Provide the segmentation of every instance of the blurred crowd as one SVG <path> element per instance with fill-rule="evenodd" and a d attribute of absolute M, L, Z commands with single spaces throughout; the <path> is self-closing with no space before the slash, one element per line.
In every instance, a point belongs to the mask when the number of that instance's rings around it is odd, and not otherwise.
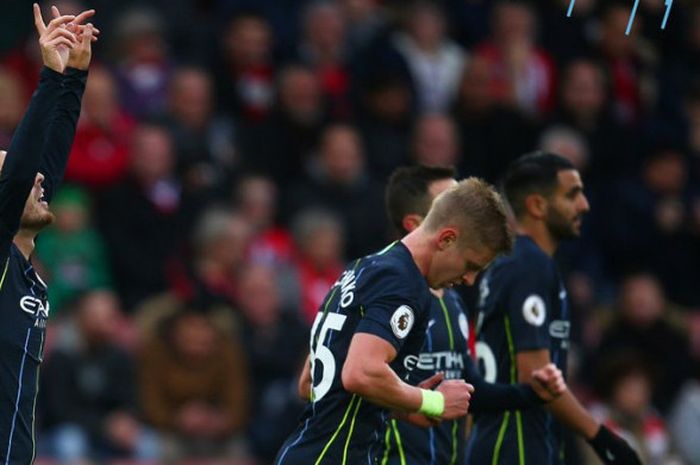
<path fill-rule="evenodd" d="M 581 240 L 565 245 L 559 256 L 574 311 L 571 385 L 601 420 L 633 443 L 649 465 L 700 464 L 700 155 L 700 4 L 676 0 L 665 31 L 660 30 L 665 1 L 642 0 L 629 36 L 625 35 L 633 1 L 577 0 L 571 18 L 566 17 L 569 0 L 508 1 L 474 0 L 411 1 L 399 0 L 55 0 L 64 14 L 94 6 L 102 35 L 91 71 L 64 187 L 53 201 L 57 222 L 39 237 L 34 262 L 49 284 L 52 318 L 37 408 L 40 417 L 39 456 L 48 463 L 81 464 L 126 459 L 152 463 L 221 458 L 233 463 L 268 464 L 295 423 L 302 404 L 296 397 L 296 377 L 308 349 L 308 330 L 320 303 L 347 260 L 379 249 L 394 237 L 383 210 L 383 185 L 394 167 L 414 163 L 456 166 L 460 176 L 476 175 L 495 183 L 510 160 L 537 147 L 568 157 L 582 173 L 591 207 Z M 11 1 L 3 15 L 0 43 L 0 147 L 6 147 L 38 77 L 40 58 L 31 30 L 30 8 Z M 571 464 L 595 464 L 583 451 L 570 457 Z"/>

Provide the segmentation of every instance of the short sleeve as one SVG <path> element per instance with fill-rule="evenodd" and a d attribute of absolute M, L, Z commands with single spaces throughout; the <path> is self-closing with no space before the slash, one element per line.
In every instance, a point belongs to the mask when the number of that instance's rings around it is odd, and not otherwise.
<path fill-rule="evenodd" d="M 417 320 L 422 317 L 423 310 L 416 297 L 417 291 L 414 283 L 398 270 L 385 268 L 365 273 L 358 279 L 360 288 L 361 304 L 360 310 L 362 317 L 356 329 L 355 333 L 368 333 L 379 337 L 389 342 L 399 352 L 404 345 Z"/>
<path fill-rule="evenodd" d="M 550 275 L 550 267 L 546 265 L 539 267 L 518 268 L 513 270 L 509 280 L 508 293 L 506 297 L 506 310 L 509 320 L 515 352 L 530 350 L 547 349 L 551 346 L 547 322 L 551 306 L 552 285 Z"/>

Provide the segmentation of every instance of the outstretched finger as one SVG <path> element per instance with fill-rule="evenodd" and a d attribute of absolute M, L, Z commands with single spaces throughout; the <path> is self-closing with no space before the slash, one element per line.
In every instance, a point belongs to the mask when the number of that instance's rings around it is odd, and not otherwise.
<path fill-rule="evenodd" d="M 418 385 L 418 386 L 424 389 L 432 389 L 443 381 L 444 375 L 441 371 L 424 380 Z"/>
<path fill-rule="evenodd" d="M 95 10 L 94 9 L 90 9 L 82 12 L 77 15 L 74 20 L 74 23 L 79 25 L 81 24 L 87 19 L 95 14 Z"/>
<path fill-rule="evenodd" d="M 35 26 L 38 32 L 41 36 L 46 30 L 46 26 L 43 19 L 40 7 L 37 3 L 33 3 L 33 10 Z"/>
<path fill-rule="evenodd" d="M 65 15 L 54 18 L 50 21 L 46 30 L 51 31 L 62 26 L 67 24 L 75 19 L 75 15 Z"/>

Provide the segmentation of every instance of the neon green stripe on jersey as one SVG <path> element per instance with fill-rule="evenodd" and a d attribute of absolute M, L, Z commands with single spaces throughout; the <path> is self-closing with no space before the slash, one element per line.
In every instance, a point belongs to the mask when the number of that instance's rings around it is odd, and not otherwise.
<path fill-rule="evenodd" d="M 452 454 L 450 462 L 450 465 L 455 465 L 457 461 L 458 447 L 457 449 L 458 441 L 457 443 L 458 424 L 458 420 L 453 420 L 452 435 Z"/>
<path fill-rule="evenodd" d="M 398 243 L 398 241 L 394 241 L 388 245 L 383 249 L 380 251 L 375 254 L 377 255 L 382 255 L 386 253 Z"/>
<path fill-rule="evenodd" d="M 391 432 L 392 428 L 389 422 L 387 425 L 385 436 L 385 450 L 384 455 L 382 459 L 381 465 L 387 465 L 389 457 L 389 455 L 391 447 Z"/>
<path fill-rule="evenodd" d="M 9 254 L 5 264 L 4 270 L 0 279 L 0 288 L 1 290 L 4 283 L 8 269 L 9 265 L 9 259 L 10 261 Z"/>
<path fill-rule="evenodd" d="M 511 384 L 515 384 L 517 381 L 517 370 L 516 357 L 510 324 L 507 314 L 505 317 L 505 330 L 507 339 L 510 361 L 511 359 L 511 368 L 510 372 Z M 518 455 L 519 465 L 525 465 L 525 458 L 523 434 L 522 419 L 520 410 L 515 410 L 516 420 L 516 426 L 518 446 Z"/>
<path fill-rule="evenodd" d="M 525 454 L 524 449 L 523 430 L 521 412 L 517 409 L 515 413 L 516 417 L 516 425 L 517 433 L 518 451 L 519 465 L 525 465 Z"/>
<path fill-rule="evenodd" d="M 508 347 L 510 362 L 510 380 L 511 384 L 515 384 L 517 381 L 517 371 L 515 353 L 514 346 L 510 324 L 508 316 L 506 314 L 505 319 L 505 329 Z"/>
<path fill-rule="evenodd" d="M 500 453 L 504 438 L 509 422 L 511 412 L 507 410 L 504 414 L 503 420 L 500 428 L 496 443 L 494 448 L 494 452 L 492 458 L 492 465 L 498 465 L 499 461 Z"/>
<path fill-rule="evenodd" d="M 400 464 L 402 465 L 406 465 L 406 460 L 405 455 L 402 444 L 400 434 L 398 429 L 396 420 L 391 420 L 393 430 L 397 446 L 399 452 Z"/>
<path fill-rule="evenodd" d="M 362 402 L 362 398 L 359 399 L 355 407 L 355 409 L 346 441 L 343 454 L 343 458 L 342 465 L 346 465 L 347 461 L 347 456 L 349 444 L 353 433 L 356 419 L 360 406 Z"/>
<path fill-rule="evenodd" d="M 344 426 L 355 401 L 357 399 L 357 395 L 353 394 L 350 402 L 345 412 L 342 420 L 338 427 L 322 451 L 315 463 L 315 465 L 319 465 L 323 459 L 323 458 L 333 443 Z"/>
<path fill-rule="evenodd" d="M 336 292 L 341 286 L 335 285 L 325 301 L 324 306 L 323 314 L 319 327 L 322 327 L 325 318 L 328 312 L 328 307 L 334 296 Z M 318 334 L 311 336 L 314 338 L 313 343 L 314 348 L 318 343 L 318 335 L 320 334 L 320 330 Z M 353 272 L 357 267 L 362 259 L 357 259 L 353 267 Z"/>
<path fill-rule="evenodd" d="M 438 299 L 444 314 L 446 326 L 447 326 L 450 350 L 454 350 L 454 338 L 452 328 L 451 320 L 449 316 L 449 313 L 444 302 L 442 297 Z"/>

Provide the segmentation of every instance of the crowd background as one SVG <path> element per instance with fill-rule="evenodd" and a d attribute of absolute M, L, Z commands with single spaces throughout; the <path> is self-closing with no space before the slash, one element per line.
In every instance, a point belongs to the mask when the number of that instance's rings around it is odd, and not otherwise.
<path fill-rule="evenodd" d="M 66 180 L 53 205 L 58 221 L 38 239 L 34 263 L 50 286 L 51 320 L 38 402 L 39 455 L 42 463 L 99 463 L 118 460 L 169 464 L 181 459 L 268 464 L 295 422 L 302 404 L 296 397 L 296 376 L 306 354 L 308 329 L 320 302 L 347 260 L 379 249 L 393 238 L 383 210 L 383 184 L 394 167 L 412 163 L 456 166 L 461 176 L 477 175 L 495 183 L 509 161 L 537 147 L 569 157 L 583 174 L 592 210 L 585 221 L 582 239 L 563 246 L 559 258 L 574 309 L 571 386 L 599 418 L 630 440 L 650 465 L 700 464 L 700 5 L 696 2 L 675 0 L 665 32 L 659 28 L 666 8 L 662 0 L 642 0 L 630 36 L 624 35 L 633 1 L 576 0 L 572 17 L 565 17 L 570 0 L 540 0 L 531 3 L 478 0 L 409 1 L 399 0 L 93 0 L 53 1 L 64 14 L 94 6 L 102 38 L 97 44 Z M 40 60 L 27 1 L 4 2 L 0 40 L 0 146 L 6 148 L 38 78 Z M 595 464 L 583 448 L 568 458 L 572 464 Z"/>

